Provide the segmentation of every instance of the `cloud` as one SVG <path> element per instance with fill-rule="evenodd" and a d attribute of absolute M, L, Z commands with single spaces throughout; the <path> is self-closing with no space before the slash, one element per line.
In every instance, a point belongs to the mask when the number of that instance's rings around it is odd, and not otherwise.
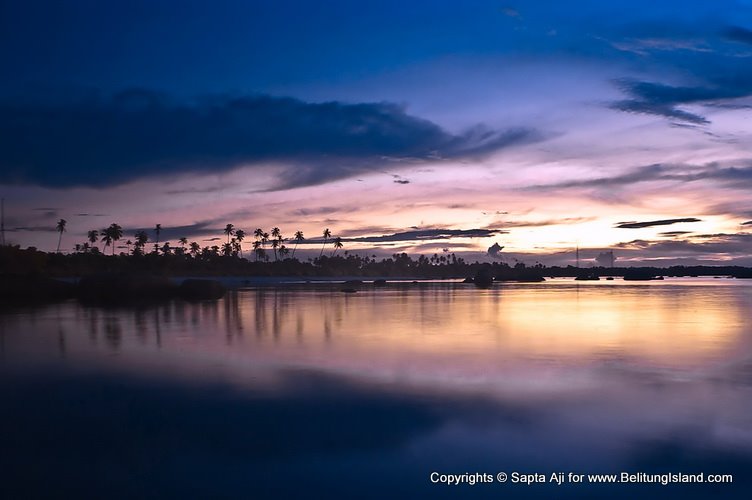
<path fill-rule="evenodd" d="M 512 228 L 527 227 L 542 227 L 558 225 L 579 224 L 579 223 L 591 221 L 596 219 L 596 217 L 566 217 L 568 218 L 552 219 L 548 219 L 536 221 L 499 221 L 495 224 L 492 225 L 495 227 Z"/>
<path fill-rule="evenodd" d="M 221 234 L 224 226 L 220 226 L 216 221 L 202 221 L 190 225 L 172 226 L 163 226 L 160 231 L 160 241 L 173 241 L 183 237 L 190 238 L 194 238 L 217 234 Z M 145 231 L 153 242 L 156 238 L 154 231 L 154 226 L 146 228 L 124 228 L 124 233 L 127 237 L 131 237 L 138 231 Z"/>
<path fill-rule="evenodd" d="M 610 106 L 611 109 L 628 112 L 636 114 L 645 114 L 656 115 L 700 125 L 705 125 L 711 123 L 700 115 L 681 110 L 675 107 L 669 105 L 647 101 L 631 100 L 614 101 Z"/>
<path fill-rule="evenodd" d="M 678 218 L 674 219 L 670 219 L 658 220 L 639 222 L 622 222 L 615 225 L 616 228 L 620 228 L 633 229 L 657 226 L 668 225 L 679 223 L 695 222 L 699 222 L 702 220 L 695 218 Z"/>
<path fill-rule="evenodd" d="M 501 257 L 501 252 L 504 247 L 495 242 L 492 246 L 488 248 L 487 252 L 490 257 L 494 259 L 500 259 Z"/>
<path fill-rule="evenodd" d="M 730 26 L 725 30 L 724 34 L 727 39 L 737 42 L 748 44 L 752 44 L 752 31 L 748 29 L 742 27 L 736 26 Z"/>
<path fill-rule="evenodd" d="M 480 158 L 506 147 L 540 140 L 540 134 L 530 129 L 517 128 L 499 131 L 477 126 L 459 134 L 450 133 L 430 121 L 408 114 L 404 107 L 389 103 L 346 104 L 339 102 L 309 103 L 297 99 L 262 95 L 236 97 L 226 96 L 207 97 L 187 102 L 177 102 L 164 94 L 144 89 L 132 89 L 105 97 L 97 96 L 56 103 L 32 103 L 28 99 L 0 104 L 0 184 L 35 184 L 49 187 L 100 186 L 114 185 L 143 177 L 195 172 L 221 172 L 241 166 L 286 165 L 277 187 L 292 187 L 319 184 L 374 170 L 388 158 L 411 159 L 420 162 Z"/>
<path fill-rule="evenodd" d="M 594 258 L 597 264 L 603 267 L 613 267 L 614 262 L 617 258 L 612 251 L 607 251 L 605 252 L 601 252 Z"/>
<path fill-rule="evenodd" d="M 681 236 L 693 233 L 690 231 L 668 231 L 666 232 L 662 232 L 658 234 L 661 236 L 671 237 L 676 236 Z"/>
<path fill-rule="evenodd" d="M 657 181 L 690 182 L 709 180 L 717 181 L 726 187 L 743 189 L 752 187 L 752 168 L 749 160 L 740 160 L 736 162 L 742 166 L 722 166 L 715 162 L 702 165 L 672 164 L 656 164 L 640 167 L 616 176 L 571 180 L 545 185 L 535 185 L 524 188 L 526 190 L 540 190 L 578 188 L 597 188 L 616 187 L 644 182 Z"/>
<path fill-rule="evenodd" d="M 752 235 L 744 233 L 732 234 L 699 235 L 692 238 L 703 241 L 681 240 L 660 240 L 656 241 L 639 239 L 617 244 L 615 247 L 625 250 L 633 250 L 635 255 L 643 258 L 695 254 L 705 254 L 716 258 L 720 255 L 725 255 L 741 257 L 747 257 L 752 249 Z"/>
<path fill-rule="evenodd" d="M 433 228 L 431 229 L 420 229 L 377 236 L 371 236 L 355 237 L 343 239 L 343 241 L 350 242 L 374 243 L 391 242 L 421 241 L 428 240 L 446 240 L 454 238 L 482 238 L 507 233 L 497 229 L 453 229 Z M 308 240 L 312 243 L 320 243 L 324 240 Z"/>
<path fill-rule="evenodd" d="M 666 68 L 676 68 L 689 77 L 685 80 L 691 84 L 673 84 L 628 78 L 617 79 L 613 82 L 627 98 L 609 103 L 609 108 L 632 113 L 660 116 L 675 121 L 698 125 L 706 125 L 711 122 L 697 111 L 688 111 L 681 107 L 688 105 L 722 107 L 735 107 L 734 100 L 752 95 L 752 71 L 746 61 L 748 55 L 726 41 L 752 44 L 752 31 L 739 27 L 733 26 L 725 29 L 722 38 L 707 33 L 694 39 L 704 39 L 702 43 L 693 45 L 690 40 L 673 39 L 656 44 L 641 44 L 637 49 L 641 56 L 649 56 L 654 62 Z"/>

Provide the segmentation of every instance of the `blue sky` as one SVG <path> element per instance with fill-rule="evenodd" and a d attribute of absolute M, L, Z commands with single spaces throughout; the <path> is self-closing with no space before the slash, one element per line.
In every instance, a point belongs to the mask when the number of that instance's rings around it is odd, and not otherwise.
<path fill-rule="evenodd" d="M 430 253 L 447 249 L 485 260 L 492 243 L 503 245 L 502 259 L 566 263 L 577 243 L 593 256 L 612 248 L 624 262 L 751 262 L 745 223 L 752 218 L 752 203 L 745 197 L 752 182 L 752 161 L 748 149 L 752 77 L 752 1 L 687 2 L 345 2 L 75 2 L 28 1 L 0 3 L 0 60 L 8 76 L 0 84 L 0 191 L 7 201 L 11 241 L 51 248 L 56 218 L 69 219 L 69 247 L 90 229 L 117 221 L 131 231 L 160 223 L 187 237 L 208 240 L 228 222 L 249 229 L 277 225 L 289 234 L 300 228 L 311 238 L 326 227 L 346 237 L 352 251 Z M 670 227 L 642 223 L 678 219 Z"/>

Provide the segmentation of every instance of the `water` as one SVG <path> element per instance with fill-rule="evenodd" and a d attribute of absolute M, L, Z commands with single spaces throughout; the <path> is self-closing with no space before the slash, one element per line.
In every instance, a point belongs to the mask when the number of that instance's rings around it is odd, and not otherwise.
<path fill-rule="evenodd" d="M 550 281 L 536 284 L 500 285 L 487 291 L 460 284 L 405 284 L 345 294 L 329 284 L 240 289 L 213 303 L 170 302 L 149 307 L 104 309 L 68 302 L 35 308 L 4 309 L 0 322 L 0 497 L 111 498 L 287 498 L 341 496 L 353 498 L 414 497 L 624 497 L 747 497 L 752 490 L 749 474 L 752 458 L 752 282 L 740 280 L 680 279 L 646 283 Z M 551 483 L 552 473 L 622 473 L 733 474 L 732 484 L 635 484 Z M 508 482 L 452 486 L 431 483 L 431 473 L 509 473 Z M 546 483 L 528 485 L 512 482 L 512 472 L 545 474 Z"/>

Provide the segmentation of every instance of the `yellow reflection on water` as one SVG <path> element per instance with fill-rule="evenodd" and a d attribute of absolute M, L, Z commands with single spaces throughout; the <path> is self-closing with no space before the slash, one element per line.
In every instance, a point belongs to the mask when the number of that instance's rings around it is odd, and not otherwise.
<path fill-rule="evenodd" d="M 242 292 L 239 315 L 244 323 L 253 324 L 258 344 L 304 344 L 309 347 L 330 344 L 372 354 L 394 352 L 426 354 L 469 355 L 505 358 L 587 357 L 607 353 L 662 362 L 683 362 L 722 353 L 736 342 L 742 319 L 742 310 L 722 292 L 716 289 L 684 287 L 544 287 L 534 286 L 485 290 L 428 286 L 395 290 L 370 290 L 351 296 L 336 292 L 322 293 L 275 291 Z"/>
<path fill-rule="evenodd" d="M 337 287 L 239 290 L 216 302 L 195 303 L 173 302 L 150 308 L 109 310 L 83 307 L 74 302 L 55 305 L 33 313 L 0 316 L 0 356 L 16 358 L 56 356 L 130 365 L 178 363 L 198 369 L 202 366 L 224 366 L 231 370 L 255 366 L 311 367 L 360 373 L 427 374 L 459 377 L 518 372 L 534 365 L 539 374 L 541 363 L 585 365 L 611 360 L 656 366 L 689 368 L 711 361 L 749 355 L 749 287 L 725 286 L 634 285 L 594 286 L 543 284 L 498 286 L 487 291 L 457 284 L 408 284 L 378 289 L 365 287 L 357 294 L 342 294 Z"/>

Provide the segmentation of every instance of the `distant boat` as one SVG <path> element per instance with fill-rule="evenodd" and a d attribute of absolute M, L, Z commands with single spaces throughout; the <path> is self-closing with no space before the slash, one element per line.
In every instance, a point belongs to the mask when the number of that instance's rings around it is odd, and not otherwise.
<path fill-rule="evenodd" d="M 662 276 L 656 276 L 651 270 L 647 269 L 632 269 L 625 271 L 623 279 L 626 281 L 641 281 L 658 280 L 662 280 L 665 278 Z"/>
<path fill-rule="evenodd" d="M 577 274 L 579 275 L 575 277 L 575 280 L 580 281 L 597 281 L 601 280 L 597 273 L 593 272 L 594 271 L 590 271 L 588 272 L 584 272 Z"/>

